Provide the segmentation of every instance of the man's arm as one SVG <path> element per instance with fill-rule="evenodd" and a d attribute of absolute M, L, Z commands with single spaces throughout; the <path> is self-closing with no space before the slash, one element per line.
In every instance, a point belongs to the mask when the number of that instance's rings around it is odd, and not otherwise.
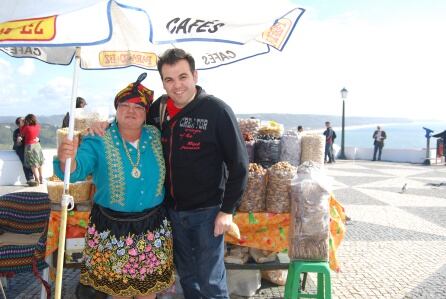
<path fill-rule="evenodd" d="M 218 125 L 217 132 L 220 146 L 222 150 L 223 156 L 228 172 L 228 178 L 226 182 L 222 206 L 220 211 L 215 220 L 214 235 L 219 235 L 229 230 L 232 220 L 232 215 L 240 201 L 247 184 L 248 176 L 248 167 L 249 161 L 245 143 L 243 139 L 234 114 L 228 105 L 222 112 L 218 120 Z"/>

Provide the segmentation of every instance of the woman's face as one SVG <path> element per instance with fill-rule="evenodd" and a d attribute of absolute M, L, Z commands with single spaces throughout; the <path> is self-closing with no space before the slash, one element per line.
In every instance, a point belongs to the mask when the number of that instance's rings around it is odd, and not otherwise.
<path fill-rule="evenodd" d="M 125 129 L 135 129 L 140 128 L 144 125 L 146 118 L 146 113 L 145 108 L 137 104 L 125 102 L 119 104 L 117 108 L 117 120 L 120 128 Z"/>

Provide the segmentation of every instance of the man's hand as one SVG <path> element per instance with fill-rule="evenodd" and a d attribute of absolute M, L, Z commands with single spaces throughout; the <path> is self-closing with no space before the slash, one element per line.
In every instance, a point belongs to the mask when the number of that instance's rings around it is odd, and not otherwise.
<path fill-rule="evenodd" d="M 214 236 L 216 237 L 223 234 L 230 229 L 230 227 L 232 223 L 232 214 L 228 214 L 220 211 L 217 215 L 215 220 L 214 227 Z"/>
<path fill-rule="evenodd" d="M 92 135 L 92 136 L 96 135 L 103 136 L 105 135 L 105 132 L 109 125 L 110 125 L 108 121 L 103 121 L 101 122 L 100 121 L 92 123 L 90 128 L 88 128 L 88 135 Z"/>

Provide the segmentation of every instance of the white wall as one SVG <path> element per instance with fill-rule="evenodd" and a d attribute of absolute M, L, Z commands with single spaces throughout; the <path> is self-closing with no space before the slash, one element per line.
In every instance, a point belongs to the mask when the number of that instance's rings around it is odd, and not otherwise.
<path fill-rule="evenodd" d="M 383 148 L 381 160 L 386 161 L 397 162 L 418 163 L 423 163 L 426 158 L 426 149 L 399 149 Z M 373 148 L 365 148 L 349 147 L 345 147 L 345 154 L 348 160 L 372 160 L 373 156 Z M 432 149 L 429 157 L 435 158 L 436 151 Z"/>
<path fill-rule="evenodd" d="M 0 150 L 0 186 L 17 185 L 21 185 L 27 183 L 23 172 L 22 164 L 20 160 L 15 151 L 11 150 Z M 43 174 L 44 178 L 52 176 L 53 172 L 52 168 L 53 156 L 56 155 L 56 149 L 44 149 L 43 152 L 45 160 L 43 166 Z"/>

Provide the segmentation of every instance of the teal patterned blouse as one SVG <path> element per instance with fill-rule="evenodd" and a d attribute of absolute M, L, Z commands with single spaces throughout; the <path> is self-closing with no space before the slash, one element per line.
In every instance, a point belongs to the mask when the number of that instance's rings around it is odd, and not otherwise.
<path fill-rule="evenodd" d="M 147 125 L 143 127 L 140 139 L 140 162 L 138 167 L 142 175 L 138 178 L 134 178 L 131 174 L 133 167 L 126 154 L 122 142 L 123 142 L 115 121 L 113 122 L 103 137 L 95 136 L 87 136 L 83 137 L 76 156 L 77 167 L 70 177 L 70 182 L 82 181 L 89 175 L 93 175 L 93 182 L 96 186 L 96 192 L 94 196 L 94 202 L 104 207 L 123 212 L 136 212 L 159 205 L 164 200 L 164 187 L 165 167 L 159 130 L 153 126 Z M 126 145 L 133 162 L 137 162 L 137 149 L 127 141 Z M 59 162 L 56 158 L 53 163 L 54 173 L 63 180 L 64 174 L 60 169 Z"/>

